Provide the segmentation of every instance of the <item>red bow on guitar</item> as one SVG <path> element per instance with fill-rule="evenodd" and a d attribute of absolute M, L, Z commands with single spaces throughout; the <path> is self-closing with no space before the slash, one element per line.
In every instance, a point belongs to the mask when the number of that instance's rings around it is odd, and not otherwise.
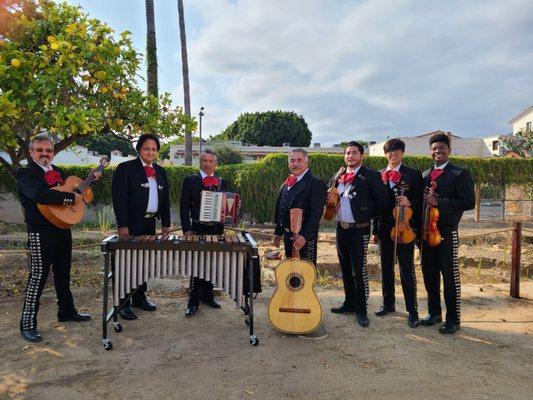
<path fill-rule="evenodd" d="M 395 170 L 389 170 L 387 171 L 383 171 L 382 174 L 382 180 L 384 183 L 391 182 L 395 184 L 399 183 L 401 179 L 401 173 Z"/>
<path fill-rule="evenodd" d="M 213 176 L 207 176 L 202 180 L 204 187 L 218 187 L 219 185 L 219 180 L 217 177 Z"/>
<path fill-rule="evenodd" d="M 443 172 L 444 174 L 444 169 L 433 169 L 430 174 L 430 181 L 435 181 Z"/>
<path fill-rule="evenodd" d="M 350 172 L 343 174 L 339 179 L 339 183 L 349 184 L 353 184 L 354 179 L 355 181 L 355 176 L 356 176 L 354 172 Z"/>
<path fill-rule="evenodd" d="M 151 166 L 144 166 L 144 170 L 147 178 L 156 178 L 156 174 L 155 169 Z"/>
<path fill-rule="evenodd" d="M 60 175 L 58 171 L 52 170 L 50 170 L 46 172 L 45 171 L 44 178 L 47 184 L 51 187 L 57 186 L 59 184 L 63 184 L 63 180 Z"/>
<path fill-rule="evenodd" d="M 291 187 L 297 183 L 297 177 L 294 175 L 289 175 L 284 182 L 284 185 Z"/>

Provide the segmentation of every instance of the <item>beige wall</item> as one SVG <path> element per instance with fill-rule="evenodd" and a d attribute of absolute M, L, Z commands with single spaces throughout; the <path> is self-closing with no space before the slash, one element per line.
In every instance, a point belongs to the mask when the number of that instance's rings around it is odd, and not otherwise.
<path fill-rule="evenodd" d="M 489 149 L 484 140 L 479 138 L 453 138 L 451 143 L 452 155 L 460 156 L 491 157 L 493 154 Z M 408 137 L 406 138 L 400 138 L 406 143 L 406 155 L 429 155 L 429 137 Z M 374 156 L 383 156 L 383 146 L 385 142 L 383 141 L 370 146 L 369 155 Z M 492 148 L 492 141 L 491 145 L 490 149 Z"/>
<path fill-rule="evenodd" d="M 532 130 L 533 128 L 533 110 L 530 110 L 529 113 L 528 113 L 513 123 L 513 134 L 515 134 L 521 130 L 525 130 L 527 122 L 530 122 L 532 126 Z"/>

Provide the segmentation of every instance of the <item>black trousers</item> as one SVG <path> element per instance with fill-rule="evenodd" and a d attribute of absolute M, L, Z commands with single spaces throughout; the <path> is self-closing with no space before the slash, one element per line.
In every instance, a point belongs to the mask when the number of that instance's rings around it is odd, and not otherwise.
<path fill-rule="evenodd" d="M 213 288 L 213 284 L 203 279 L 191 276 L 189 290 L 188 306 L 198 306 L 200 301 L 210 301 L 214 299 Z M 201 235 L 220 235 L 224 233 L 224 224 L 204 224 L 193 221 L 192 227 L 194 234 Z"/>
<path fill-rule="evenodd" d="M 58 315 L 70 315 L 75 311 L 72 294 L 70 288 L 70 277 L 72 254 L 72 238 L 70 229 L 62 229 L 54 227 L 28 227 L 28 245 L 30 252 L 30 269 L 20 325 L 21 330 L 37 329 L 37 315 L 40 303 L 40 298 L 48 276 L 51 265 L 52 267 L 58 307 Z"/>
<path fill-rule="evenodd" d="M 136 220 L 130 220 L 128 224 L 129 233 L 134 236 L 147 235 L 155 235 L 156 231 L 156 217 L 147 218 Z M 132 303 L 138 305 L 142 303 L 146 300 L 147 282 L 137 287 L 133 293 L 131 297 L 123 306 L 124 307 L 130 306 Z M 122 304 L 123 299 L 121 299 Z"/>
<path fill-rule="evenodd" d="M 300 258 L 310 261 L 314 265 L 316 266 L 317 254 L 317 237 L 306 242 L 304 246 L 300 249 L 299 254 Z M 283 237 L 285 253 L 286 257 L 292 257 L 293 241 L 293 234 L 290 232 L 286 232 Z"/>
<path fill-rule="evenodd" d="M 452 323 L 460 324 L 460 300 L 461 294 L 460 275 L 458 265 L 458 232 L 456 228 L 441 228 L 440 231 L 442 237 L 442 241 L 438 246 L 432 247 L 424 245 L 422 251 L 422 268 L 425 286 L 428 296 L 428 312 L 432 315 L 441 315 L 440 281 L 440 277 L 442 273 L 444 288 L 444 297 L 446 308 L 446 321 Z"/>
<path fill-rule="evenodd" d="M 382 279 L 382 284 L 383 306 L 390 308 L 395 307 L 395 296 L 394 243 L 390 235 L 393 226 L 385 225 L 379 228 L 378 235 L 380 247 L 380 252 Z M 417 313 L 417 286 L 414 263 L 414 241 L 408 244 L 397 244 L 397 258 L 399 262 L 400 278 L 404 296 L 407 312 L 412 313 Z"/>
<path fill-rule="evenodd" d="M 345 296 L 344 304 L 348 307 L 354 308 L 356 313 L 362 315 L 366 315 L 369 295 L 369 290 L 367 264 L 367 253 L 370 234 L 370 227 L 364 228 L 355 228 L 343 229 L 338 224 L 336 237 L 337 247 L 337 251 L 342 273 Z"/>

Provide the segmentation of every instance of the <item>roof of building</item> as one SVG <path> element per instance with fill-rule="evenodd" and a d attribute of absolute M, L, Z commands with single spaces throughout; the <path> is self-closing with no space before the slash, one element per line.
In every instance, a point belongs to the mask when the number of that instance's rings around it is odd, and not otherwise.
<path fill-rule="evenodd" d="M 533 112 L 533 106 L 530 106 L 528 107 L 516 116 L 507 122 L 510 124 L 512 124 L 526 115 L 530 112 Z"/>
<path fill-rule="evenodd" d="M 435 134 L 445 134 L 450 133 L 451 137 L 456 138 L 460 138 L 460 136 L 455 135 L 450 132 L 448 132 L 440 130 L 430 132 L 419 135 L 414 137 L 420 138 L 423 137 L 429 137 Z"/>

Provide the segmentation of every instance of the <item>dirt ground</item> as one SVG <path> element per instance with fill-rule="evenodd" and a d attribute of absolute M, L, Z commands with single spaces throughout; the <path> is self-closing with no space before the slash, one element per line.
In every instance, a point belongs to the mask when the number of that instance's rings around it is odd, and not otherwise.
<path fill-rule="evenodd" d="M 490 252 L 503 253 L 508 243 L 465 244 L 459 255 L 481 261 L 471 266 L 465 261 L 462 267 L 462 327 L 458 335 L 439 335 L 437 326 L 412 329 L 407 326 L 401 287 L 397 286 L 397 313 L 380 318 L 372 314 L 382 304 L 376 248 L 370 248 L 371 288 L 369 309 L 370 327 L 365 329 L 358 326 L 353 315 L 333 315 L 329 309 L 343 300 L 331 237 L 326 234 L 321 236 L 318 293 L 324 312 L 324 322 L 330 336 L 325 340 L 311 341 L 279 333 L 270 326 L 266 316 L 268 300 L 273 291 L 271 284 L 274 262 L 263 262 L 264 289 L 255 302 L 255 325 L 260 344 L 256 347 L 250 346 L 242 312 L 224 295 L 219 297 L 223 307 L 220 311 L 201 307 L 193 318 L 187 319 L 183 314 L 186 304 L 186 280 L 179 278 L 159 279 L 149 284 L 149 297 L 159 305 L 155 313 L 138 311 L 139 320 L 122 323 L 124 331 L 116 334 L 109 325 L 114 350 L 104 351 L 101 340 L 101 290 L 97 250 L 75 253 L 73 290 L 78 310 L 93 314 L 93 320 L 85 324 L 57 323 L 54 291 L 49 287 L 43 295 L 38 324 L 45 338 L 41 343 L 31 344 L 22 340 L 18 328 L 22 299 L 20 288 L 24 283 L 24 256 L 0 253 L 0 360 L 0 399 L 260 399 L 532 399 L 533 388 L 533 281 L 525 278 L 521 283 L 521 300 L 509 298 L 508 268 L 496 262 L 485 265 L 482 257 L 497 260 Z M 426 314 L 426 298 L 421 277 L 418 273 L 418 296 L 421 316 Z M 523 257 L 529 257 L 531 248 L 525 245 Z"/>

